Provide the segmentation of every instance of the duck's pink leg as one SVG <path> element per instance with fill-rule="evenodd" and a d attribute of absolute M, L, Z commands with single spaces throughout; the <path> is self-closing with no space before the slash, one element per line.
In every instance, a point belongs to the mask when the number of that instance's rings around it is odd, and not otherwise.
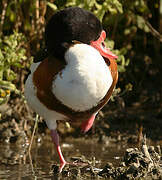
<path fill-rule="evenodd" d="M 95 114 L 93 114 L 88 120 L 84 121 L 83 122 L 81 126 L 81 130 L 84 134 L 85 133 L 92 127 L 95 117 L 97 113 Z"/>
<path fill-rule="evenodd" d="M 57 152 L 59 156 L 61 166 L 63 166 L 67 163 L 66 162 L 61 151 L 61 149 L 59 143 L 59 136 L 56 129 L 52 129 L 54 130 L 51 130 L 51 134 L 52 140 L 55 145 Z"/>

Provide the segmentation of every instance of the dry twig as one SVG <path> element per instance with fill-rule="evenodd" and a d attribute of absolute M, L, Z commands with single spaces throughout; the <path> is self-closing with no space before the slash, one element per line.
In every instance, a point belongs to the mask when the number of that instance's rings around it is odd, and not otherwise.
<path fill-rule="evenodd" d="M 33 141 L 36 129 L 38 122 L 38 115 L 37 113 L 35 120 L 34 128 L 33 131 L 30 143 L 28 151 L 30 155 L 31 148 Z"/>
<path fill-rule="evenodd" d="M 146 19 L 145 22 L 149 29 L 151 34 L 155 37 L 161 42 L 162 42 L 162 35 L 155 29 L 153 27 Z"/>

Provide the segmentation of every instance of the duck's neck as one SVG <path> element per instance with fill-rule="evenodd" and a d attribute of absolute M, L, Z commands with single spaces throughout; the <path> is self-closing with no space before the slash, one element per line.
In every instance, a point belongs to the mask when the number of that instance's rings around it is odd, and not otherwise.
<path fill-rule="evenodd" d="M 116 60 L 112 59 L 111 59 L 104 58 L 105 61 L 109 68 L 113 79 L 113 83 L 116 84 L 118 79 L 118 70 Z"/>

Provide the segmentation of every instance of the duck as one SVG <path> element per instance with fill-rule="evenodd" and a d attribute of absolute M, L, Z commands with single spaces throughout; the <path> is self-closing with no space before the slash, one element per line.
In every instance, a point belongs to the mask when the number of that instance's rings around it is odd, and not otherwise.
<path fill-rule="evenodd" d="M 66 121 L 72 124 L 78 124 L 82 132 L 85 133 L 91 128 L 98 113 L 108 102 L 118 81 L 118 73 L 116 60 L 118 57 L 110 51 L 110 49 L 106 47 L 104 41 L 106 37 L 106 33 L 103 29 L 102 25 L 98 18 L 90 11 L 77 7 L 69 7 L 57 12 L 51 17 L 46 26 L 44 35 L 45 43 L 45 48 L 42 56 L 35 58 L 30 68 L 31 72 L 26 81 L 24 93 L 28 104 L 36 113 L 43 117 L 51 133 L 52 141 L 55 147 L 61 164 L 64 165 L 67 163 L 62 153 L 59 140 L 59 134 L 57 130 L 57 125 L 58 121 Z"/>

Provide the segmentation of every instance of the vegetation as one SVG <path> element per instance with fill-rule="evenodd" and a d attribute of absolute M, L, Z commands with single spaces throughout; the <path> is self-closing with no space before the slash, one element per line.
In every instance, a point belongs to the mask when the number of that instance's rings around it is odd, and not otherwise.
<path fill-rule="evenodd" d="M 107 44 L 118 56 L 119 83 L 115 92 L 114 95 L 120 104 L 130 105 L 134 102 L 138 101 L 145 104 L 149 103 L 158 105 L 160 108 L 162 97 L 162 81 L 160 80 L 162 67 L 161 58 L 162 60 L 162 48 L 161 44 L 162 40 L 162 2 L 159 0 L 119 0 L 66 0 L 2 0 L 0 3 L 0 104 L 4 103 L 7 101 L 11 91 L 17 92 L 17 88 L 23 90 L 24 79 L 26 78 L 27 70 L 32 59 L 31 57 L 36 54 L 37 51 L 44 46 L 43 36 L 45 24 L 54 12 L 69 6 L 78 6 L 91 11 L 102 21 L 103 26 L 107 33 Z M 126 93 L 131 90 L 131 92 Z"/>
<path fill-rule="evenodd" d="M 23 63 L 27 58 L 25 52 L 26 54 L 26 50 L 22 47 L 20 46 L 25 43 L 25 39 L 24 35 L 20 33 L 14 32 L 14 33 L 8 36 L 3 36 L 1 40 L 0 38 L 0 104 L 1 104 L 5 103 L 8 99 L 10 95 L 10 94 L 13 90 L 15 93 L 19 93 L 13 81 L 16 80 L 17 76 L 20 71 L 18 69 L 24 68 Z"/>

